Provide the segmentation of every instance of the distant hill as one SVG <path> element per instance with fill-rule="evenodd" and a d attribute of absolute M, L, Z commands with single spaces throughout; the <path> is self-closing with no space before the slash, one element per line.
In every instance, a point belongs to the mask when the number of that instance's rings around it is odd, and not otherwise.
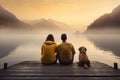
<path fill-rule="evenodd" d="M 120 6 L 119 6 L 115 8 L 112 12 L 108 14 L 104 14 L 104 15 L 97 19 L 92 23 L 89 25 L 86 31 L 86 33 L 95 33 L 93 32 L 100 33 L 110 33 L 111 32 L 116 33 L 120 33 Z"/>
<path fill-rule="evenodd" d="M 24 29 L 30 26 L 30 25 L 27 24 L 23 22 L 16 18 L 16 16 L 2 7 L 1 5 L 0 8 L 0 28 L 5 28 L 14 29 L 18 29 L 18 28 L 20 29 L 24 28 Z"/>
<path fill-rule="evenodd" d="M 69 27 L 70 27 L 70 26 L 66 24 L 52 19 L 48 19 L 48 20 L 43 18 L 39 20 L 28 21 L 26 20 L 23 21 L 30 24 L 35 28 L 33 29 L 42 29 L 47 30 L 45 29 L 52 30 L 63 30 Z"/>
<path fill-rule="evenodd" d="M 68 29 L 69 26 L 61 22 L 50 19 L 48 19 L 48 20 L 43 18 L 39 20 L 35 20 L 31 21 L 26 20 L 22 21 L 18 19 L 15 15 L 10 12 L 2 7 L 1 5 L 0 8 L 0 29 L 25 29 L 34 31 L 35 29 L 35 31 L 38 30 L 61 30 Z"/>
<path fill-rule="evenodd" d="M 71 26 L 66 24 L 62 22 L 51 19 L 49 19 L 47 20 L 57 25 L 59 28 L 64 29 L 68 29 L 69 27 L 69 30 Z"/>
<path fill-rule="evenodd" d="M 55 29 L 59 29 L 59 27 L 55 24 L 43 18 L 42 19 L 33 21 L 32 23 L 34 23 L 31 25 L 35 27 L 33 28 L 40 29 L 47 29 L 51 30 Z"/>

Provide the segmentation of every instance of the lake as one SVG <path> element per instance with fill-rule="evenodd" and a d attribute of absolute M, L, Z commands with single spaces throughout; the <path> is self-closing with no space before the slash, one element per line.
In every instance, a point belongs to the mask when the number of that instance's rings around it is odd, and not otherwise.
<path fill-rule="evenodd" d="M 42 43 L 44 42 L 48 34 L 48 32 L 42 32 L 38 34 L 19 34 L 10 33 L 12 34 L 3 34 L 5 33 L 0 34 L 0 68 L 3 68 L 3 64 L 6 62 L 10 65 L 8 66 L 24 61 L 40 61 L 40 55 Z M 68 35 L 68 39 L 67 41 L 73 44 L 76 51 L 74 63 L 76 63 L 78 60 L 79 51 L 78 50 L 79 47 L 84 46 L 87 48 L 87 54 L 90 60 L 93 61 L 98 61 L 107 64 L 111 66 L 113 66 L 113 63 L 116 62 L 119 64 L 119 69 L 120 67 L 120 35 L 87 35 L 75 34 L 67 32 L 65 33 Z M 49 32 L 53 34 L 55 38 L 55 42 L 58 44 L 62 43 L 61 42 L 60 37 L 62 33 L 63 32 L 51 32 L 53 31 Z"/>

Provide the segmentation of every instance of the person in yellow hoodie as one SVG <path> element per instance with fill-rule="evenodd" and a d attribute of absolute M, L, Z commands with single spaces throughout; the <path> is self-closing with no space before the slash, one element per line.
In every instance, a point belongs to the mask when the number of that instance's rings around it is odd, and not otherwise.
<path fill-rule="evenodd" d="M 55 53 L 56 53 L 56 49 L 57 45 L 54 40 L 54 38 L 52 34 L 49 34 L 46 39 L 46 40 L 43 44 L 41 50 L 41 63 L 44 64 L 56 64 L 57 60 Z"/>

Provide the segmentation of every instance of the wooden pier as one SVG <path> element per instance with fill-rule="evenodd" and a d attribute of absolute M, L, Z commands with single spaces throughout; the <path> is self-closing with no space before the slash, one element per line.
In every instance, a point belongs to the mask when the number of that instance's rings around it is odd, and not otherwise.
<path fill-rule="evenodd" d="M 120 70 L 116 70 L 113 68 L 103 63 L 97 62 L 95 61 L 91 62 L 91 68 L 88 70 L 85 69 L 81 67 L 78 67 L 76 63 L 75 63 L 71 65 L 62 65 L 58 64 L 52 65 L 43 65 L 38 61 L 24 61 L 26 62 L 22 62 L 9 67 L 6 69 L 1 69 L 0 72 L 0 80 L 108 80 L 106 79 L 111 80 L 120 80 Z"/>

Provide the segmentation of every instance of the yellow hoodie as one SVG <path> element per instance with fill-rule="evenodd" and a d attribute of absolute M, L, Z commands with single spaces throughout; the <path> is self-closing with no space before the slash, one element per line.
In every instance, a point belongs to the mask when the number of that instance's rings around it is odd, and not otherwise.
<path fill-rule="evenodd" d="M 55 53 L 57 45 L 55 42 L 51 41 L 45 41 L 43 45 L 42 44 L 41 53 L 41 62 L 47 64 L 51 64 L 55 62 L 56 61 L 56 57 Z"/>

